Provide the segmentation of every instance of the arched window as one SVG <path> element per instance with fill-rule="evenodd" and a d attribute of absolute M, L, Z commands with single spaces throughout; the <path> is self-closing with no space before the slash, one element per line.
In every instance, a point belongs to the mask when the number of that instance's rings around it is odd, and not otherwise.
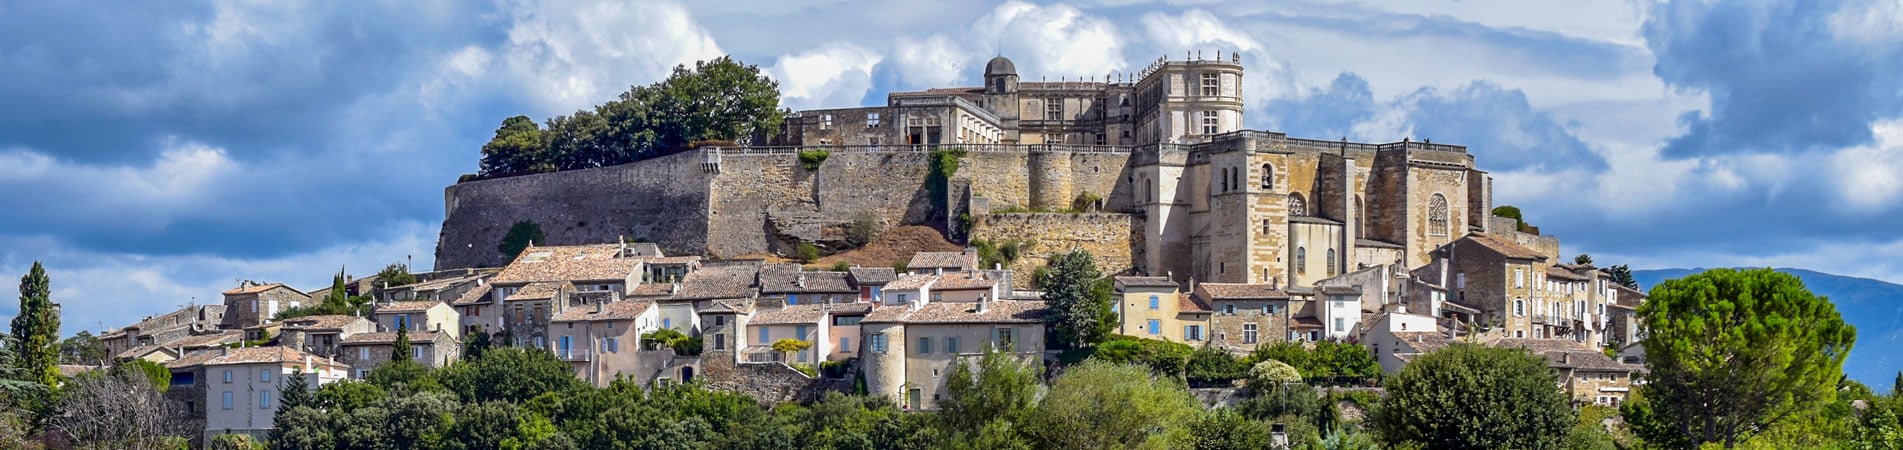
<path fill-rule="evenodd" d="M 1353 197 L 1354 216 L 1356 223 L 1356 232 L 1358 236 L 1365 236 L 1367 233 L 1367 225 L 1366 212 L 1360 196 L 1357 195 Z"/>
<path fill-rule="evenodd" d="M 1290 217 L 1307 216 L 1307 212 L 1306 203 L 1303 197 L 1298 193 L 1291 193 L 1288 200 L 1288 214 Z"/>
<path fill-rule="evenodd" d="M 1328 249 L 1326 253 L 1327 272 L 1329 276 L 1334 276 L 1336 273 L 1337 262 L 1335 249 Z"/>
<path fill-rule="evenodd" d="M 1442 195 L 1436 192 L 1430 199 L 1428 206 L 1428 230 L 1430 235 L 1441 236 L 1448 236 L 1449 218 L 1448 204 L 1446 198 Z"/>
<path fill-rule="evenodd" d="M 1241 167 L 1231 168 L 1230 176 L 1231 174 L 1231 185 L 1235 187 L 1236 190 L 1242 190 L 1240 179 L 1242 169 Z"/>
<path fill-rule="evenodd" d="M 1517 316 L 1525 316 L 1525 303 L 1523 299 L 1514 299 L 1514 314 Z"/>
<path fill-rule="evenodd" d="M 1227 168 L 1222 168 L 1217 176 L 1220 188 L 1217 192 L 1226 192 L 1230 189 L 1228 185 Z"/>
<path fill-rule="evenodd" d="M 1274 175 L 1274 169 L 1272 165 L 1268 164 L 1261 165 L 1262 172 L 1260 185 L 1264 189 L 1273 189 Z"/>
<path fill-rule="evenodd" d="M 1305 273 L 1306 259 L 1306 254 L 1305 247 L 1299 247 L 1296 249 L 1295 258 L 1296 268 L 1298 273 Z"/>

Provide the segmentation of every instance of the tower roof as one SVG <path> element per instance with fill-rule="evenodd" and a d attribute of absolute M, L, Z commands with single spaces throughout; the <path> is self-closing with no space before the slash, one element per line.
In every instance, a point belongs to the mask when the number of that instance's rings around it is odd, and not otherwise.
<path fill-rule="evenodd" d="M 998 56 L 991 59 L 986 66 L 985 76 L 988 77 L 998 75 L 1017 75 L 1014 63 L 1010 60 L 1002 56 Z"/>

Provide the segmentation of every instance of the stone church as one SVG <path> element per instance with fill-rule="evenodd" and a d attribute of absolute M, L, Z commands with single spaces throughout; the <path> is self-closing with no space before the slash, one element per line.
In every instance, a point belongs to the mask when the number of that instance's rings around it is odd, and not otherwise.
<path fill-rule="evenodd" d="M 1429 264 L 1432 250 L 1471 232 L 1486 232 L 1492 207 L 1490 176 L 1475 167 L 1473 156 L 1462 146 L 1408 140 L 1381 144 L 1293 138 L 1279 132 L 1243 130 L 1243 65 L 1237 55 L 1158 60 L 1136 74 L 1099 80 L 1023 81 L 1010 58 L 997 57 L 985 64 L 982 86 L 890 93 L 885 106 L 801 111 L 788 117 L 784 133 L 767 138 L 767 145 L 876 150 L 955 147 L 966 150 L 1028 153 L 1029 186 L 1022 195 L 984 193 L 986 184 L 1004 181 L 973 176 L 967 189 L 985 201 L 975 203 L 953 192 L 953 208 L 981 216 L 986 208 L 1062 208 L 1077 194 L 1101 195 L 1100 210 L 1135 216 L 1131 261 L 1134 271 L 1171 279 L 1301 286 L 1362 267 L 1399 262 L 1410 268 Z M 1128 160 L 1093 192 L 1074 159 L 1084 154 L 1123 154 Z"/>

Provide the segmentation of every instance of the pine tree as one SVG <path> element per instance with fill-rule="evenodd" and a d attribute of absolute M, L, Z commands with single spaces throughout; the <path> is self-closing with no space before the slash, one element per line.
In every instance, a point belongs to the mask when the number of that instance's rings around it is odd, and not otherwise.
<path fill-rule="evenodd" d="M 281 390 L 279 407 L 276 413 L 280 415 L 294 408 L 313 404 L 315 400 L 315 394 L 310 388 L 306 376 L 300 368 L 294 368 L 293 372 L 285 379 Z"/>
<path fill-rule="evenodd" d="M 17 346 L 15 363 L 27 381 L 37 382 L 50 388 L 58 384 L 60 375 L 57 367 L 59 318 L 56 306 L 50 300 L 50 282 L 41 263 L 36 261 L 28 274 L 21 278 L 19 314 L 11 321 L 11 333 Z"/>

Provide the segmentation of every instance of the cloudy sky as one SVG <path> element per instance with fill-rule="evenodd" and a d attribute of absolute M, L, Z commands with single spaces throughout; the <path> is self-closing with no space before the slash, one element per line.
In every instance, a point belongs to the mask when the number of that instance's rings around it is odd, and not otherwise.
<path fill-rule="evenodd" d="M 1565 240 L 1566 251 L 1642 268 L 1735 265 L 1794 266 L 1903 283 L 1903 76 L 1903 1 L 1446 1 L 1374 2 L 1352 1 L 1103 0 L 1084 3 L 824 1 L 398 1 L 59 2 L 0 0 L 0 272 L 11 280 L 37 259 L 48 265 L 69 332 L 122 324 L 190 302 L 208 303 L 241 278 L 318 286 L 343 265 L 358 275 L 406 258 L 427 269 L 443 212 L 442 188 L 476 167 L 478 149 L 505 116 L 566 114 L 662 77 L 671 66 L 726 54 L 760 66 L 780 81 L 787 107 L 879 105 L 888 91 L 976 84 L 983 61 L 999 53 L 1012 57 L 1026 79 L 1098 79 L 1191 51 L 1243 53 L 1248 126 L 1308 137 L 1386 142 L 1408 137 L 1465 144 L 1494 175 L 1498 203 L 1522 206 L 1530 221 Z M 17 306 L 6 297 L 0 316 Z"/>

